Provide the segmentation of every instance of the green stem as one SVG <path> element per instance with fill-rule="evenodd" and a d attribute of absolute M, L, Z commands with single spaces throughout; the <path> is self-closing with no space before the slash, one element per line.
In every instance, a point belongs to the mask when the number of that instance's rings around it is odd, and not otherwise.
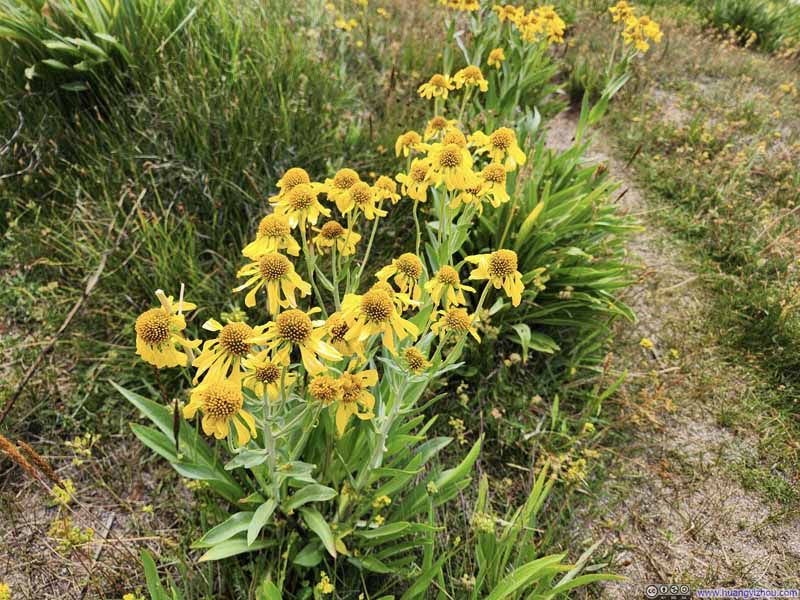
<path fill-rule="evenodd" d="M 336 240 L 335 239 L 332 248 L 332 255 L 331 259 L 332 265 L 333 289 L 335 307 L 337 311 L 340 309 L 340 304 L 339 287 L 337 269 L 337 263 L 338 259 L 337 252 Z"/>
<path fill-rule="evenodd" d="M 327 318 L 327 313 L 321 293 L 317 286 L 315 279 L 314 272 L 315 256 L 312 247 L 308 244 L 307 239 L 305 223 L 300 223 L 301 238 L 308 276 L 316 297 L 318 305 L 321 310 L 324 317 Z"/>
<path fill-rule="evenodd" d="M 360 282 L 360 280 L 368 261 L 380 218 L 377 214 L 374 221 L 367 248 L 365 252 L 364 257 L 356 277 L 356 287 Z M 378 210 L 381 209 L 383 201 L 380 201 L 378 205 Z"/>
<path fill-rule="evenodd" d="M 419 202 L 415 200 L 413 206 L 413 216 L 415 224 L 416 234 L 416 243 L 415 247 L 416 251 L 416 255 L 419 256 L 420 252 L 421 238 L 421 230 L 418 215 L 418 206 Z"/>

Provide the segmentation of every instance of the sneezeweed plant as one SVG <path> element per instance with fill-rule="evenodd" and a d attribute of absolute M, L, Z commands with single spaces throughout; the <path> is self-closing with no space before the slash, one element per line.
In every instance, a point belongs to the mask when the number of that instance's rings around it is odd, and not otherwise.
<path fill-rule="evenodd" d="M 636 8 L 625 0 L 619 0 L 616 5 L 609 7 L 613 25 L 619 30 L 619 35 L 615 38 L 606 70 L 607 78 L 613 74 L 626 71 L 631 60 L 638 55 L 646 54 L 650 48 L 650 41 L 659 44 L 663 36 L 659 24 L 646 15 L 637 16 Z M 620 57 L 617 59 L 618 40 L 624 41 Z"/>
<path fill-rule="evenodd" d="M 428 389 L 454 368 L 468 339 L 479 341 L 477 316 L 493 288 L 518 306 L 524 287 L 514 250 L 499 248 L 461 260 L 460 254 L 478 215 L 510 201 L 505 177 L 526 161 L 512 129 L 465 134 L 452 119 L 434 118 L 423 132 L 408 132 L 399 138 L 396 151 L 407 159 L 407 169 L 393 178 L 382 176 L 369 185 L 356 171 L 345 167 L 323 181 L 313 181 L 301 167 L 287 170 L 269 201 L 275 211 L 259 221 L 255 238 L 243 248 L 242 284 L 233 290 L 250 310 L 247 321 L 208 318 L 202 326 L 209 334 L 204 341 L 187 339 L 185 314 L 196 305 L 156 292 L 161 305 L 142 314 L 136 322 L 137 352 L 155 368 L 192 367 L 192 387 L 176 428 L 166 407 L 121 388 L 121 392 L 156 424 L 156 428 L 132 425 L 140 440 L 171 463 L 182 477 L 205 482 L 230 506 L 230 517 L 204 534 L 194 545 L 205 550 L 201 560 L 214 560 L 254 551 L 268 553 L 268 576 L 286 589 L 300 589 L 304 580 L 332 589 L 338 581 L 356 581 L 359 570 L 412 579 L 425 569 L 442 568 L 415 549 L 435 547 L 435 510 L 466 486 L 481 443 L 476 443 L 459 465 L 443 471 L 428 465 L 451 438 L 426 438 L 435 418 L 424 417 L 420 403 Z M 391 260 L 366 282 L 365 273 L 378 227 L 393 205 L 412 205 L 415 221 L 415 247 Z M 483 85 L 479 72 L 466 71 L 454 78 L 455 89 Z M 423 222 L 418 215 L 421 202 L 430 207 Z"/>

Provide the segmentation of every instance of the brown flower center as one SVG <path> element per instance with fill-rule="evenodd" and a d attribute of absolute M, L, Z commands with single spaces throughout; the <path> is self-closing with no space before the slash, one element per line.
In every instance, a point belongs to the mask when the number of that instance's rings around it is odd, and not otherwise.
<path fill-rule="evenodd" d="M 329 404 L 336 400 L 341 390 L 339 382 L 330 376 L 323 375 L 313 378 L 309 385 L 309 393 L 313 398 L 326 404 Z"/>
<path fill-rule="evenodd" d="M 293 210 L 298 211 L 306 210 L 314 204 L 315 196 L 313 190 L 309 184 L 299 184 L 290 190 L 287 200 L 289 205 Z"/>
<path fill-rule="evenodd" d="M 393 306 L 391 298 L 387 292 L 383 290 L 373 288 L 362 296 L 361 305 L 361 309 L 367 317 L 369 321 L 380 323 L 388 321 L 391 315 Z"/>
<path fill-rule="evenodd" d="M 416 255 L 409 253 L 403 253 L 397 260 L 395 264 L 400 273 L 401 273 L 407 277 L 414 279 L 418 279 L 422 274 L 423 266 L 420 260 Z"/>
<path fill-rule="evenodd" d="M 288 191 L 300 184 L 309 184 L 310 180 L 309 176 L 305 170 L 294 166 L 286 171 L 282 179 L 283 190 Z"/>
<path fill-rule="evenodd" d="M 450 144 L 444 147 L 439 155 L 439 165 L 444 168 L 454 168 L 459 166 L 462 161 L 462 156 L 460 147 L 456 144 Z"/>
<path fill-rule="evenodd" d="M 266 363 L 265 365 L 256 367 L 254 370 L 255 378 L 260 382 L 267 384 L 272 384 L 277 382 L 281 375 L 281 368 L 277 365 L 273 363 Z"/>
<path fill-rule="evenodd" d="M 340 190 L 348 190 L 360 180 L 359 176 L 356 171 L 346 168 L 338 171 L 335 175 L 333 181 L 333 186 Z"/>
<path fill-rule="evenodd" d="M 135 329 L 138 336 L 146 343 L 152 345 L 159 345 L 169 340 L 170 334 L 170 321 L 169 316 L 163 308 L 154 308 L 145 312 L 138 317 L 135 324 Z"/>
<path fill-rule="evenodd" d="M 459 308 L 452 308 L 445 314 L 445 325 L 447 329 L 449 329 L 460 332 L 468 332 L 472 324 L 472 320 L 465 309 Z"/>
<path fill-rule="evenodd" d="M 456 285 L 460 283 L 460 279 L 457 271 L 453 267 L 449 266 L 443 266 L 437 274 L 437 277 L 440 282 L 445 285 Z"/>
<path fill-rule="evenodd" d="M 291 231 L 290 224 L 282 217 L 274 214 L 264 217 L 260 222 L 257 235 L 258 238 L 269 237 L 275 238 L 284 237 L 290 235 Z"/>
<path fill-rule="evenodd" d="M 512 275 L 516 272 L 518 263 L 517 256 L 513 251 L 501 249 L 491 254 L 488 263 L 488 268 L 489 274 L 493 277 L 503 277 Z"/>
<path fill-rule="evenodd" d="M 372 189 L 366 182 L 359 182 L 350 188 L 350 197 L 356 205 L 361 206 L 368 204 L 372 201 Z"/>
<path fill-rule="evenodd" d="M 466 147 L 467 141 L 463 133 L 457 129 L 451 129 L 443 136 L 442 140 L 442 144 L 445 145 L 454 144 L 462 148 Z"/>
<path fill-rule="evenodd" d="M 424 182 L 427 176 L 428 172 L 428 167 L 426 163 L 419 162 L 411 166 L 410 177 L 414 182 L 419 184 Z"/>
<path fill-rule="evenodd" d="M 282 313 L 278 316 L 276 321 L 278 333 L 280 337 L 287 341 L 297 344 L 307 341 L 313 330 L 313 325 L 311 320 L 305 312 L 297 309 L 291 309 Z"/>
<path fill-rule="evenodd" d="M 290 272 L 292 268 L 291 262 L 284 255 L 277 253 L 273 253 L 264 255 L 259 258 L 259 271 L 263 279 L 270 281 L 279 280 Z"/>
<path fill-rule="evenodd" d="M 245 356 L 250 352 L 251 344 L 245 341 L 254 335 L 253 329 L 245 323 L 237 322 L 226 324 L 219 334 L 219 342 L 226 352 L 241 357 Z"/>
<path fill-rule="evenodd" d="M 322 236 L 327 239 L 335 239 L 343 235 L 345 230 L 338 222 L 334 221 L 329 221 L 324 224 L 320 230 Z"/>
<path fill-rule="evenodd" d="M 205 414 L 218 419 L 230 418 L 240 410 L 243 404 L 243 399 L 240 388 L 236 385 L 226 382 L 220 381 L 216 381 L 209 384 L 207 388 L 202 392 L 201 400 Z"/>
<path fill-rule="evenodd" d="M 490 142 L 493 147 L 499 150 L 507 151 L 513 144 L 515 140 L 515 134 L 510 128 L 501 128 L 490 134 Z"/>

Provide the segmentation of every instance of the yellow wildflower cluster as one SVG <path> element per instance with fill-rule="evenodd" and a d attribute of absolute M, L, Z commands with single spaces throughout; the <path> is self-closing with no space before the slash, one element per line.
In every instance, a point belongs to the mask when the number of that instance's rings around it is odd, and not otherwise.
<path fill-rule="evenodd" d="M 83 529 L 74 525 L 70 517 L 66 515 L 60 515 L 52 521 L 47 535 L 57 543 L 57 549 L 59 553 L 66 554 L 75 548 L 90 543 L 94 538 L 94 531 L 91 527 Z"/>
<path fill-rule="evenodd" d="M 564 35 L 566 28 L 566 23 L 556 12 L 553 5 L 542 5 L 527 12 L 523 6 L 505 5 L 494 5 L 492 9 L 497 16 L 501 23 L 510 22 L 518 32 L 523 40 L 531 43 L 546 40 L 548 44 L 564 42 Z"/>
<path fill-rule="evenodd" d="M 663 36 L 659 24 L 646 15 L 637 16 L 635 7 L 624 0 L 620 0 L 616 5 L 609 8 L 614 23 L 622 23 L 621 35 L 626 45 L 632 45 L 638 50 L 644 53 L 648 51 L 650 47 L 648 40 L 659 43 Z"/>
<path fill-rule="evenodd" d="M 439 4 L 445 6 L 450 9 L 459 11 L 468 12 L 476 11 L 480 9 L 480 4 L 479 0 L 439 0 Z"/>

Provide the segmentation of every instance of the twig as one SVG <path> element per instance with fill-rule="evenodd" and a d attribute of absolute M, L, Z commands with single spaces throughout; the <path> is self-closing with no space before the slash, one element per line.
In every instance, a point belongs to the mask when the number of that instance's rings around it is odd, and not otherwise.
<path fill-rule="evenodd" d="M 39 355 L 26 372 L 22 380 L 18 385 L 14 392 L 7 400 L 0 415 L 0 424 L 2 424 L 26 385 L 48 354 L 52 352 L 56 344 L 62 335 L 93 291 L 99 280 L 105 268 L 109 256 L 118 248 L 125 230 L 132 216 L 145 194 L 144 189 L 129 212 L 113 244 L 103 252 L 97 266 L 89 278 L 81 295 L 69 311 L 65 319 L 48 344 L 44 347 Z M 110 239 L 116 219 L 113 219 L 109 225 L 106 237 Z M 119 202 L 120 206 L 125 196 L 124 194 Z"/>
<path fill-rule="evenodd" d="M 91 574 L 94 570 L 94 568 L 97 563 L 105 543 L 111 531 L 115 518 L 115 514 L 111 513 L 107 519 L 105 525 L 105 529 L 103 534 L 101 543 L 98 546 L 93 556 L 90 568 L 87 570 L 87 574 Z M 88 586 L 88 580 L 81 589 L 79 597 L 81 599 L 84 597 Z"/>

